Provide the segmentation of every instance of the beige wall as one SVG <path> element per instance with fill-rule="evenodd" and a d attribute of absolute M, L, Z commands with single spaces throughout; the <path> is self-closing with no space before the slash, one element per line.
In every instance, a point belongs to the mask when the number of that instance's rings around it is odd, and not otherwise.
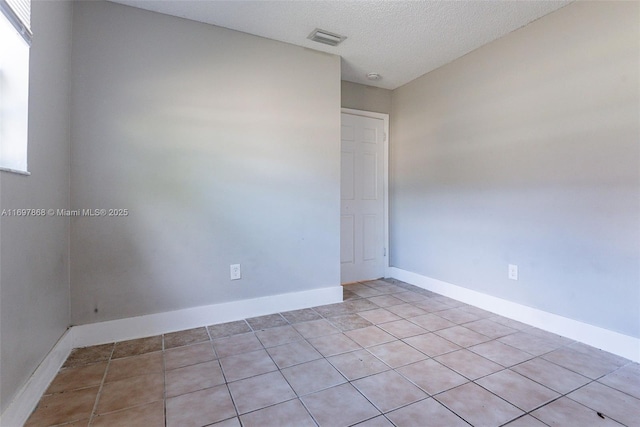
<path fill-rule="evenodd" d="M 363 85 L 346 81 L 341 81 L 341 104 L 343 108 L 355 109 L 389 114 L 391 111 L 391 97 L 392 91 L 386 89 Z"/>
<path fill-rule="evenodd" d="M 5 410 L 13 398 L 69 325 L 69 222 L 67 218 L 46 217 L 30 218 L 5 216 L 0 219 L 0 413 Z M 32 2 L 32 27 L 34 35 L 30 53 L 30 91 L 28 161 L 31 176 L 23 176 L 0 171 L 0 209 L 35 208 L 66 208 L 69 203 L 69 107 L 68 99 L 71 23 L 71 4 L 67 2 Z"/>
<path fill-rule="evenodd" d="M 639 68 L 640 61 L 639 2 L 576 2 L 418 79 L 394 91 L 391 121 L 391 265 L 635 337 L 640 337 L 640 149 Z M 520 281 L 507 280 L 507 264 L 519 264 Z"/>
<path fill-rule="evenodd" d="M 71 224 L 71 295 L 72 323 L 81 324 L 244 299 L 339 285 L 339 208 L 340 62 L 339 57 L 216 27 L 106 2 L 82 2 L 74 4 L 72 112 L 72 208 L 126 208 L 130 215 L 119 218 L 73 218 Z M 242 264 L 242 281 L 229 281 L 229 264 Z"/>

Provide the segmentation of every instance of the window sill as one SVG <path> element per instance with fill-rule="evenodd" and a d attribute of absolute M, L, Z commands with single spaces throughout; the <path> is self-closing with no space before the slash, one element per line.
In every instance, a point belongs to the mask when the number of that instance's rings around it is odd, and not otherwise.
<path fill-rule="evenodd" d="M 5 172 L 12 173 L 25 176 L 29 176 L 32 174 L 28 171 L 25 171 L 8 168 L 4 167 L 0 167 L 0 172 Z"/>

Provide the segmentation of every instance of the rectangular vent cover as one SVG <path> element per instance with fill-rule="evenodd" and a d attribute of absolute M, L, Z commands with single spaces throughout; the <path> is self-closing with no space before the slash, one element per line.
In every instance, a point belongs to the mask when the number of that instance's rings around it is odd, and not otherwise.
<path fill-rule="evenodd" d="M 316 28 L 307 38 L 313 41 L 325 44 L 332 46 L 336 46 L 348 37 L 343 36 L 320 29 Z"/>

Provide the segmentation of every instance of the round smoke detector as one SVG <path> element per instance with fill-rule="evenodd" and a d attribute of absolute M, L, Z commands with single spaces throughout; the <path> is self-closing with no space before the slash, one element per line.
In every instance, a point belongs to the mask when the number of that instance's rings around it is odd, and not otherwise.
<path fill-rule="evenodd" d="M 367 77 L 367 79 L 374 81 L 379 80 L 383 77 L 380 74 L 376 73 L 368 73 L 366 77 Z"/>

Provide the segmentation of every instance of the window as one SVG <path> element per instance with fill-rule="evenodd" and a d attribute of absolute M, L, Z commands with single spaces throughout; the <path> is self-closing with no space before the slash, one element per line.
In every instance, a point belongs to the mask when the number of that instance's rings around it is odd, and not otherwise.
<path fill-rule="evenodd" d="M 30 20 L 30 0 L 0 0 L 0 41 L 0 101 L 0 169 L 21 173 L 27 173 L 27 152 L 29 65 L 29 49 L 31 41 Z"/>

